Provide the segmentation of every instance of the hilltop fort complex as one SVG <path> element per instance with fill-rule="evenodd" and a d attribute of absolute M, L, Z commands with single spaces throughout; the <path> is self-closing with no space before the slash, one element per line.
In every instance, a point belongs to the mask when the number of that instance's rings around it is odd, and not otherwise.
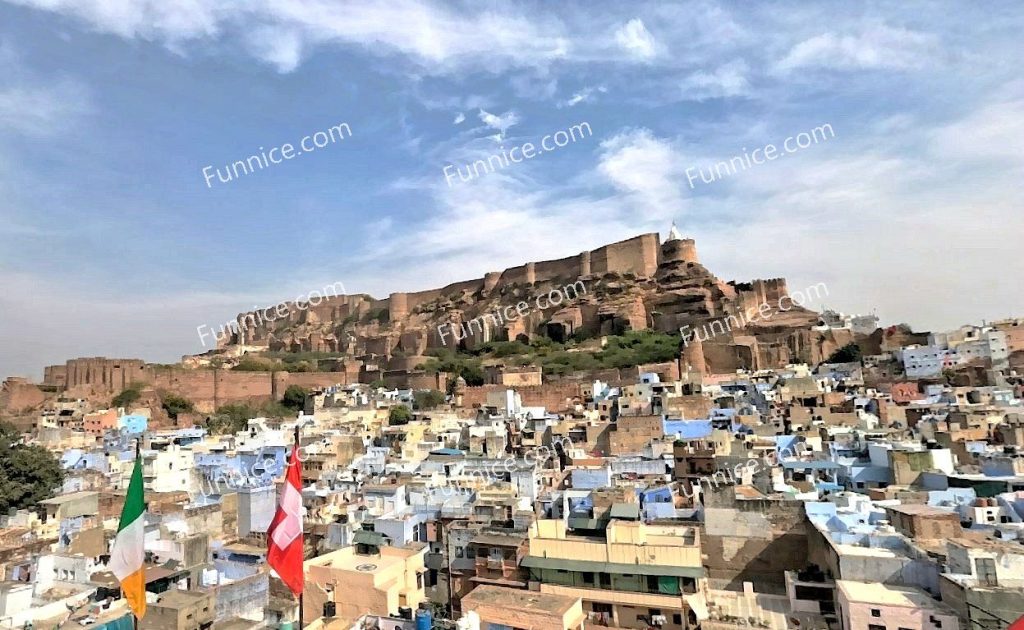
<path fill-rule="evenodd" d="M 429 350 L 447 346 L 471 348 L 490 341 L 548 337 L 561 343 L 574 335 L 592 337 L 648 329 L 669 333 L 756 310 L 766 303 L 773 311 L 756 324 L 705 343 L 703 361 L 693 369 L 730 370 L 741 366 L 754 369 L 779 366 L 794 360 L 817 362 L 852 339 L 814 333 L 808 330 L 819 322 L 818 314 L 797 306 L 783 312 L 776 307 L 789 295 L 784 278 L 734 282 L 723 282 L 700 263 L 694 240 L 681 237 L 674 226 L 663 244 L 656 233 L 645 234 L 564 259 L 533 262 L 440 288 L 410 293 L 394 293 L 382 300 L 366 295 L 331 296 L 316 306 L 291 310 L 287 318 L 267 323 L 261 313 L 239 313 L 239 329 L 225 338 L 219 351 L 230 354 L 249 351 L 340 352 L 355 359 L 383 364 L 387 370 L 413 369 Z M 457 326 L 527 300 L 570 286 L 581 287 L 565 300 L 540 301 L 547 308 L 533 308 L 523 316 L 494 325 L 469 327 L 469 338 L 459 340 L 439 333 L 438 328 L 447 322 Z"/>
<path fill-rule="evenodd" d="M 212 410 L 229 402 L 278 398 L 288 385 L 323 386 L 336 382 L 385 382 L 388 386 L 446 389 L 446 374 L 426 373 L 421 367 L 437 349 L 472 350 L 488 342 L 548 338 L 559 343 L 574 339 L 597 339 L 631 330 L 650 330 L 677 335 L 681 328 L 710 330 L 713 334 L 695 335 L 681 350 L 678 360 L 644 368 L 669 377 L 779 367 L 796 362 L 817 363 L 853 340 L 852 330 L 821 327 L 819 314 L 790 302 L 785 279 L 777 278 L 727 283 L 701 265 L 694 240 L 682 237 L 674 225 L 663 243 L 657 233 L 644 234 L 563 259 L 528 263 L 436 289 L 396 294 L 380 299 L 363 294 L 329 296 L 318 304 L 289 308 L 286 316 L 275 320 L 267 311 L 239 313 L 236 326 L 222 332 L 217 350 L 184 358 L 180 366 L 154 366 L 137 359 L 80 358 L 45 368 L 43 385 L 79 395 L 108 397 L 137 382 L 190 397 L 201 409 Z M 518 366 L 495 366 L 499 373 L 491 385 L 514 383 L 535 388 L 539 400 L 549 400 L 544 388 L 560 397 L 575 380 L 634 378 L 636 371 L 620 374 L 607 370 L 556 377 Z M 227 370 L 244 356 L 265 353 L 320 353 L 325 357 L 313 372 L 243 372 Z M 487 316 L 525 303 L 531 307 L 518 317 L 500 320 Z M 468 333 L 460 339 L 442 331 L 460 326 Z M 577 288 L 563 297 L 562 287 Z M 535 299 L 557 293 L 558 299 Z"/>

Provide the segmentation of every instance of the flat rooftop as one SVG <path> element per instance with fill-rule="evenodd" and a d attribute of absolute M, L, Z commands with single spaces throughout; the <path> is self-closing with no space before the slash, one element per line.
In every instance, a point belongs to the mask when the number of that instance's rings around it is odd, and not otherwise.
<path fill-rule="evenodd" d="M 172 590 L 161 593 L 157 602 L 149 605 L 173 609 L 179 609 L 194 605 L 206 598 L 210 598 L 209 593 L 194 591 Z"/>
<path fill-rule="evenodd" d="M 384 553 L 369 555 L 361 555 L 354 553 L 352 547 L 347 547 L 340 550 L 323 555 L 306 561 L 306 566 L 320 566 L 342 571 L 372 575 L 391 567 L 404 564 L 408 557 L 399 553 Z M 410 555 L 414 554 L 416 550 L 408 550 Z"/>
<path fill-rule="evenodd" d="M 953 511 L 923 504 L 900 504 L 902 505 L 885 506 L 885 509 L 909 516 L 927 516 L 945 518 L 950 518 L 959 520 L 959 516 Z"/>
<path fill-rule="evenodd" d="M 555 594 L 524 590 L 488 585 L 480 585 L 462 598 L 463 609 L 473 609 L 479 606 L 498 607 L 533 613 L 547 613 L 561 617 L 577 603 L 578 599 Z"/>
<path fill-rule="evenodd" d="M 82 499 L 86 499 L 94 497 L 98 497 L 99 493 L 96 491 L 83 490 L 57 496 L 52 498 L 41 500 L 39 503 L 46 505 L 60 505 L 65 503 Z"/>
<path fill-rule="evenodd" d="M 932 598 L 929 594 L 922 590 L 914 587 L 890 585 L 874 582 L 862 582 L 843 580 L 837 580 L 836 585 L 845 595 L 848 600 L 853 602 L 912 608 L 920 608 L 936 610 L 949 614 L 955 614 L 947 605 Z"/>

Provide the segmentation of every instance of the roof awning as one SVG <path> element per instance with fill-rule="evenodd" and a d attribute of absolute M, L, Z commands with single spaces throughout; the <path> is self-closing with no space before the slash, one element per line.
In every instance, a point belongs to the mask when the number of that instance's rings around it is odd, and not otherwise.
<path fill-rule="evenodd" d="M 528 556 L 522 561 L 521 565 L 530 568 L 565 570 L 583 572 L 596 572 L 611 573 L 623 575 L 645 575 L 699 578 L 704 576 L 703 567 L 687 567 L 664 565 L 647 565 L 576 560 L 570 560 L 532 556 Z"/>
<path fill-rule="evenodd" d="M 375 546 L 386 546 L 387 544 L 385 535 L 382 533 L 359 530 L 354 533 L 353 539 L 355 544 L 361 544 Z"/>
<path fill-rule="evenodd" d="M 610 513 L 611 518 L 634 520 L 639 520 L 639 506 L 634 503 L 614 503 L 611 508 Z"/>

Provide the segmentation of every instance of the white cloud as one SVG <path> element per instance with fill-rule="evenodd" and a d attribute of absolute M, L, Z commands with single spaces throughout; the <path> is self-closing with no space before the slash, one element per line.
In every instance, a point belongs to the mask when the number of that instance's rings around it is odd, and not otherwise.
<path fill-rule="evenodd" d="M 507 130 L 519 122 L 519 116 L 513 111 L 509 111 L 501 115 L 492 114 L 480 108 L 478 115 L 481 121 L 488 127 L 499 132 L 494 137 L 499 141 L 504 138 Z"/>
<path fill-rule="evenodd" d="M 990 139 L 1004 138 L 1019 146 L 1024 112 L 1017 101 L 987 103 L 943 126 L 892 124 L 892 120 L 852 137 L 837 126 L 835 140 L 740 173 L 728 180 L 707 185 L 710 196 L 693 197 L 691 215 L 726 218 L 730 230 L 714 223 L 697 231 L 698 245 L 707 267 L 729 278 L 755 274 L 787 276 L 790 289 L 825 281 L 831 290 L 830 305 L 849 312 L 866 312 L 876 308 L 884 323 L 909 322 L 918 329 L 941 329 L 1024 312 L 1024 296 L 1011 287 L 1024 273 L 1024 260 L 1019 256 L 1016 236 L 1024 232 L 1024 194 L 1015 185 L 1024 166 L 1024 156 L 1008 148 L 991 148 Z M 731 254 L 737 250 L 749 252 L 741 261 Z"/>
<path fill-rule="evenodd" d="M 622 49 L 630 55 L 638 59 L 647 60 L 656 56 L 658 46 L 653 37 L 646 28 L 642 20 L 638 18 L 633 18 L 615 32 L 615 40 Z"/>
<path fill-rule="evenodd" d="M 301 33 L 294 29 L 265 26 L 253 30 L 248 36 L 248 47 L 255 56 L 274 66 L 280 73 L 290 73 L 302 63 L 304 43 Z"/>
<path fill-rule="evenodd" d="M 161 39 L 172 42 L 190 39 L 213 36 L 219 32 L 219 23 L 227 13 L 243 6 L 231 0 L 221 3 L 202 0 L 177 0 L 173 3 L 154 0 L 7 0 L 12 3 L 71 16 L 86 22 L 98 30 L 112 33 L 126 38 Z"/>
<path fill-rule="evenodd" d="M 447 3 L 427 0 L 394 0 L 383 4 L 336 0 L 183 0 L 171 2 L 152 0 L 8 0 L 14 3 L 73 17 L 102 32 L 164 43 L 172 50 L 182 51 L 187 43 L 208 42 L 222 36 L 241 33 L 247 48 L 258 58 L 285 72 L 296 66 L 309 48 L 322 45 L 357 46 L 374 55 L 398 54 L 406 56 L 425 71 L 447 73 L 470 67 L 496 71 L 512 67 L 540 66 L 566 57 L 573 49 L 558 18 L 550 15 L 531 16 L 511 9 L 482 11 L 475 14 L 460 12 Z"/>
<path fill-rule="evenodd" d="M 74 81 L 62 79 L 45 83 L 40 80 L 19 81 L 0 88 L 0 131 L 7 129 L 33 136 L 46 136 L 73 129 L 78 122 L 81 115 L 90 110 L 90 96 L 85 87 Z"/>
<path fill-rule="evenodd" d="M 456 116 L 453 121 L 453 125 L 458 125 L 465 121 L 467 117 L 461 112 L 456 115 Z"/>
<path fill-rule="evenodd" d="M 786 56 L 776 64 L 776 69 L 784 73 L 800 68 L 863 69 L 891 69 L 902 70 L 923 67 L 936 53 L 938 41 L 934 35 L 878 24 L 867 26 L 858 34 L 842 34 L 828 32 L 809 38 L 793 46 Z"/>
<path fill-rule="evenodd" d="M 597 170 L 617 189 L 636 201 L 650 217 L 672 217 L 682 211 L 684 204 L 680 186 L 680 170 L 681 156 L 667 141 L 657 138 L 647 129 L 625 131 L 601 142 L 602 153 Z"/>
<path fill-rule="evenodd" d="M 597 87 L 587 87 L 575 93 L 568 99 L 557 104 L 557 108 L 573 107 L 581 103 L 591 101 L 595 92 L 604 93 L 608 90 L 603 86 L 599 86 Z"/>
<path fill-rule="evenodd" d="M 747 78 L 748 68 L 746 63 L 741 60 L 735 60 L 716 68 L 713 72 L 698 71 L 688 76 L 681 84 L 684 100 L 690 100 L 701 101 L 713 98 L 723 98 L 744 95 L 749 91 L 749 84 Z"/>

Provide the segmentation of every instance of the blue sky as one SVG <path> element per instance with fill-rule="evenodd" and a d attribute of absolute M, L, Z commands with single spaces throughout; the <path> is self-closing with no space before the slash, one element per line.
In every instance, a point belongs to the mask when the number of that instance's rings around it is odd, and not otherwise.
<path fill-rule="evenodd" d="M 928 329 L 1024 314 L 1021 186 L 1024 164 L 1023 8 L 1017 3 L 684 2 L 680 3 L 464 3 L 400 0 L 381 6 L 330 1 L 0 0 L 0 374 L 41 375 L 41 366 L 78 356 L 120 356 L 167 362 L 201 350 L 195 326 L 223 322 L 244 309 L 278 302 L 340 281 L 352 293 L 426 289 L 532 260 L 561 257 L 648 231 L 665 232 L 672 221 L 696 240 L 704 264 L 725 279 L 786 276 L 791 289 L 827 282 L 830 306 Z M 447 186 L 442 170 L 583 122 L 590 124 L 593 136 L 473 181 Z M 691 190 L 685 172 L 828 123 L 834 139 Z M 201 173 L 344 122 L 353 134 L 342 142 L 208 189 Z"/>

